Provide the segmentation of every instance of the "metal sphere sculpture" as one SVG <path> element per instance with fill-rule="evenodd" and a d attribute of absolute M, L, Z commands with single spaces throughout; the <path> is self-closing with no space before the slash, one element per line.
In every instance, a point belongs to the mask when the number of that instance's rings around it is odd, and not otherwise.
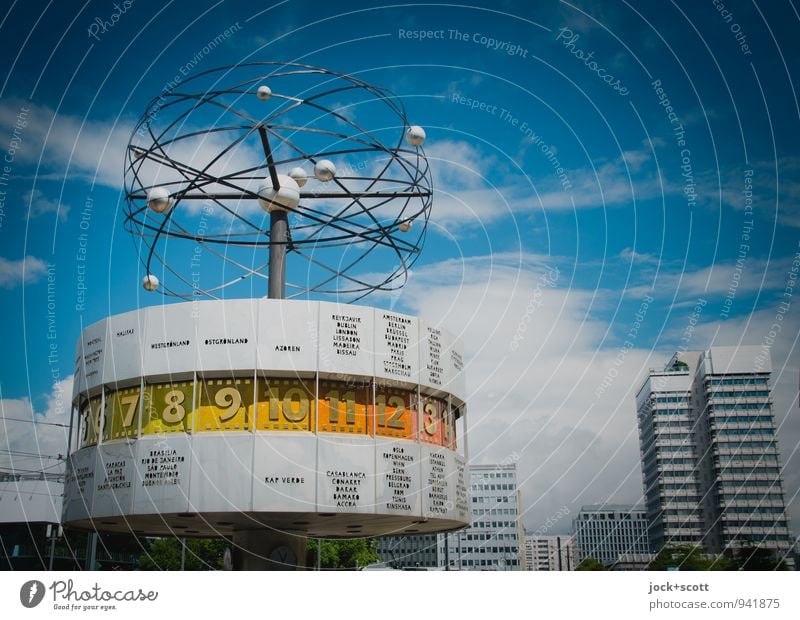
<path fill-rule="evenodd" d="M 348 75 L 305 65 L 263 62 L 217 68 L 187 79 L 153 99 L 131 135 L 125 163 L 125 228 L 134 235 L 144 267 L 143 288 L 186 299 L 205 296 L 217 299 L 250 282 L 252 294 L 263 295 L 266 280 L 277 278 L 290 260 L 289 281 L 279 283 L 277 296 L 293 297 L 315 293 L 349 297 L 352 302 L 376 290 L 389 291 L 402 287 L 421 251 L 432 203 L 432 178 L 423 148 L 425 130 L 409 122 L 402 102 L 391 92 Z"/>

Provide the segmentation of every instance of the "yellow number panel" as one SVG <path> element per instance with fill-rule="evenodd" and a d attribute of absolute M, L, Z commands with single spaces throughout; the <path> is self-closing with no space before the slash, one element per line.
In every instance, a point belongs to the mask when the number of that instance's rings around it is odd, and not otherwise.
<path fill-rule="evenodd" d="M 357 386 L 352 386 L 345 383 L 320 380 L 319 385 L 318 414 L 319 415 L 318 430 L 322 432 L 330 432 L 364 434 L 371 434 L 371 386 L 367 385 Z"/>
<path fill-rule="evenodd" d="M 97 444 L 100 436 L 103 423 L 103 418 L 101 406 L 101 397 L 97 396 L 83 402 L 81 406 L 81 447 L 89 446 Z"/>
<path fill-rule="evenodd" d="M 193 389 L 194 385 L 192 381 L 184 382 L 146 385 L 144 393 L 144 415 L 142 423 L 142 434 L 156 434 L 178 432 L 191 432 L 194 417 L 193 404 Z"/>
<path fill-rule="evenodd" d="M 199 403 L 195 430 L 200 432 L 224 430 L 253 430 L 253 416 L 254 388 L 252 379 L 229 379 L 208 379 L 198 382 L 199 396 Z"/>
<path fill-rule="evenodd" d="M 139 410 L 141 392 L 140 387 L 138 386 L 106 393 L 105 410 L 105 423 L 103 431 L 103 441 L 136 436 L 138 432 Z"/>
<path fill-rule="evenodd" d="M 258 399 L 256 422 L 258 430 L 292 430 L 313 431 L 315 410 L 314 401 L 314 380 L 284 379 L 258 379 L 257 391 Z"/>
<path fill-rule="evenodd" d="M 416 392 L 390 387 L 378 387 L 376 391 L 375 412 L 376 434 L 380 436 L 414 439 L 416 438 L 417 428 Z"/>

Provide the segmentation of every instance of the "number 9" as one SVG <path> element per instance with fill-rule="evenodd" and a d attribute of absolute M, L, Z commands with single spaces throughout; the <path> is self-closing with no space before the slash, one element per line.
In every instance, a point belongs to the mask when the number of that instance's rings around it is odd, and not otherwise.
<path fill-rule="evenodd" d="M 241 395 L 237 389 L 233 387 L 226 387 L 219 390 L 215 396 L 215 402 L 218 407 L 226 409 L 219 414 L 220 421 L 227 421 L 231 419 L 235 416 L 242 405 L 242 399 Z"/>

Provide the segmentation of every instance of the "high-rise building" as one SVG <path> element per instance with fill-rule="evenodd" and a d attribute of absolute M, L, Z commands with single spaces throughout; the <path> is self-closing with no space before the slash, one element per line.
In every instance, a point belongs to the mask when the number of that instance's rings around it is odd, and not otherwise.
<path fill-rule="evenodd" d="M 583 506 L 573 522 L 579 562 L 591 557 L 608 566 L 613 565 L 622 556 L 634 554 L 643 554 L 648 552 L 647 526 L 647 516 L 644 510 L 636 509 L 630 505 L 602 504 L 598 505 Z"/>
<path fill-rule="evenodd" d="M 703 543 L 710 551 L 719 552 L 750 544 L 775 551 L 782 557 L 791 550 L 791 539 L 785 505 L 769 380 L 771 367 L 768 351 L 756 346 L 713 347 L 707 351 L 676 353 L 662 372 L 650 371 L 637 396 L 640 441 L 651 550 L 655 552 L 665 545 L 679 543 Z"/>
<path fill-rule="evenodd" d="M 574 571 L 578 563 L 577 544 L 573 535 L 530 535 L 526 534 L 524 550 L 524 569 L 530 571 Z"/>
<path fill-rule="evenodd" d="M 689 367 L 695 367 L 699 354 L 683 354 L 680 359 L 674 358 L 664 371 L 651 371 L 637 394 L 637 415 L 650 551 L 657 552 L 666 544 L 700 544 L 702 540 L 701 514 L 699 507 L 701 498 L 699 475 L 696 467 L 697 431 L 691 405 L 692 377 Z"/>

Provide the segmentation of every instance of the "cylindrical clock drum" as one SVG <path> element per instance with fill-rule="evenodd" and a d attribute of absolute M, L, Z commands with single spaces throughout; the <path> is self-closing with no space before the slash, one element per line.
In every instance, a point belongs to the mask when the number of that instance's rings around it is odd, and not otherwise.
<path fill-rule="evenodd" d="M 84 329 L 78 343 L 73 397 L 72 448 L 69 458 L 63 521 L 71 527 L 149 535 L 229 536 L 268 529 L 314 537 L 367 536 L 450 531 L 467 526 L 466 449 L 456 427 L 464 428 L 465 396 L 462 344 L 451 333 L 425 320 L 391 311 L 357 305 L 272 299 L 185 302 L 156 306 L 109 317 Z"/>

